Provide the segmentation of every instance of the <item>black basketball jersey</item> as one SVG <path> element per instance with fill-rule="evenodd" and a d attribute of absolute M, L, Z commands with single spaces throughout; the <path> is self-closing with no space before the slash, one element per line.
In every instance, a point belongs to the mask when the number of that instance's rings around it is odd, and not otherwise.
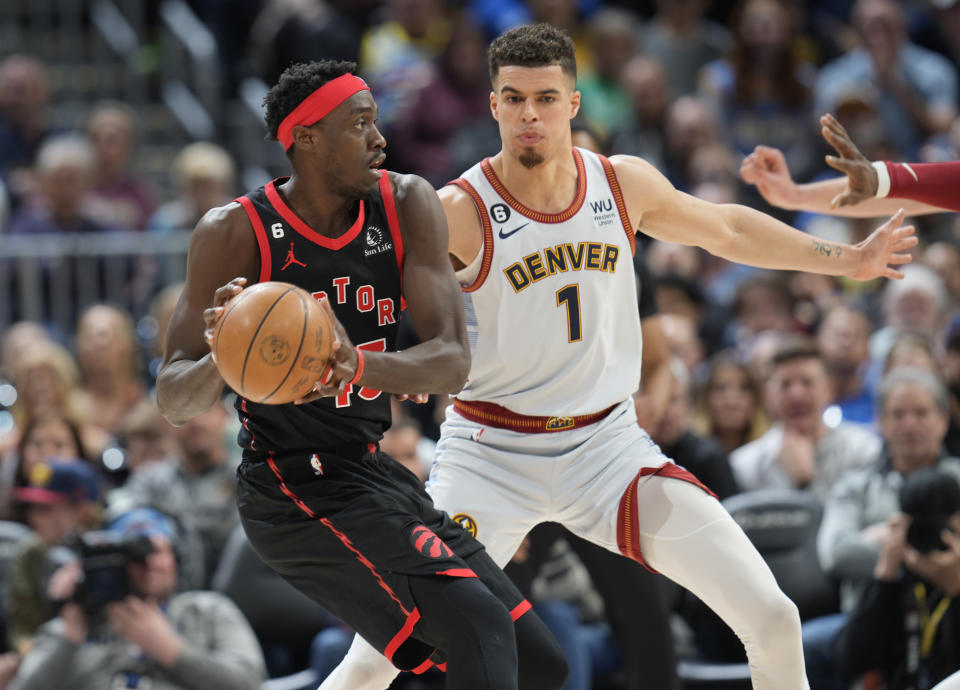
<path fill-rule="evenodd" d="M 366 351 L 394 351 L 398 322 L 402 308 L 401 285 L 403 246 L 388 174 L 382 170 L 378 195 L 357 202 L 357 220 L 345 234 L 333 239 L 315 232 L 287 206 L 277 189 L 287 178 L 280 178 L 238 199 L 249 217 L 259 247 L 260 261 L 259 283 L 272 280 L 293 283 L 319 299 L 325 296 L 355 346 Z M 348 385 L 340 396 L 323 398 L 308 404 L 261 405 L 238 396 L 236 404 L 242 425 L 238 440 L 246 457 L 258 457 L 271 451 L 287 453 L 302 450 L 310 451 L 347 444 L 376 443 L 391 422 L 390 395 L 364 387 Z"/>

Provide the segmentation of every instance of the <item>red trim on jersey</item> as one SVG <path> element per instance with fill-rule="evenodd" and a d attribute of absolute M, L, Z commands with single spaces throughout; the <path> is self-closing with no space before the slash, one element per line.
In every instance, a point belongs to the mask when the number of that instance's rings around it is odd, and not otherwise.
<path fill-rule="evenodd" d="M 463 292 L 472 292 L 478 289 L 484 282 L 490 270 L 492 264 L 494 247 L 494 237 L 491 223 L 482 199 L 479 193 L 469 182 L 462 178 L 458 178 L 450 183 L 463 189 L 472 199 L 481 221 L 483 236 L 482 258 L 480 270 L 475 280 L 470 285 L 461 287 Z"/>
<path fill-rule="evenodd" d="M 386 170 L 381 170 L 381 175 L 379 184 L 386 214 L 389 229 L 394 245 L 394 251 L 397 261 L 401 284 L 402 287 L 403 273 L 404 247 L 391 184 Z"/>
<path fill-rule="evenodd" d="M 331 250 L 339 250 L 355 239 L 362 229 L 365 216 L 365 204 L 361 199 L 357 218 L 353 225 L 343 234 L 335 238 L 331 238 L 318 233 L 311 228 L 290 209 L 282 198 L 276 186 L 277 180 L 273 180 L 264 187 L 268 199 L 278 213 L 290 224 L 297 233 L 314 243 Z"/>
<path fill-rule="evenodd" d="M 246 213 L 252 225 L 258 244 L 260 252 L 260 267 L 259 282 L 265 282 L 270 280 L 272 261 L 269 243 L 263 223 L 255 209 L 253 202 L 248 197 L 242 196 L 235 199 L 242 207 Z"/>
<path fill-rule="evenodd" d="M 466 568 L 461 568 L 459 569 L 450 569 L 436 572 L 437 575 L 442 575 L 451 577 L 466 578 L 474 578 L 478 577 L 472 569 Z"/>
<path fill-rule="evenodd" d="M 890 189 L 887 196 L 894 198 L 906 198 L 949 210 L 960 211 L 960 196 L 957 191 L 960 180 L 960 161 L 952 161 L 936 163 L 896 163 L 885 161 L 890 178 Z"/>
<path fill-rule="evenodd" d="M 577 182 L 575 196 L 569 207 L 563 211 L 553 214 L 543 213 L 529 208 L 516 199 L 497 176 L 490 162 L 490 158 L 484 159 L 481 163 L 481 168 L 488 181 L 494 189 L 514 210 L 531 219 L 541 223 L 560 223 L 569 220 L 580 210 L 586 197 L 586 178 L 584 162 L 581 155 L 577 149 L 573 147 L 572 152 L 577 172 Z"/>
<path fill-rule="evenodd" d="M 511 610 L 510 614 L 513 621 L 516 621 L 526 613 L 530 611 L 532 607 L 531 603 L 525 599 L 512 610 Z"/>
<path fill-rule="evenodd" d="M 684 468 L 672 462 L 666 462 L 659 466 L 642 468 L 630 482 L 621 497 L 618 509 L 617 522 L 617 536 L 618 546 L 622 554 L 638 562 L 651 572 L 658 572 L 646 564 L 643 558 L 639 542 L 639 528 L 637 514 L 637 494 L 639 480 L 645 476 L 657 475 L 686 481 L 698 487 L 714 498 L 718 497 L 690 472 Z"/>
<path fill-rule="evenodd" d="M 614 167 L 605 156 L 598 155 L 604 169 L 609 185 L 614 197 L 622 223 L 628 239 L 632 254 L 636 254 L 636 234 L 630 221 L 622 191 Z"/>
<path fill-rule="evenodd" d="M 617 405 L 613 405 L 599 412 L 576 416 L 535 416 L 519 414 L 494 403 L 479 401 L 465 401 L 455 397 L 452 404 L 457 413 L 469 420 L 489 426 L 524 433 L 550 433 L 569 430 L 593 424 L 605 418 Z"/>
<path fill-rule="evenodd" d="M 434 666 L 434 662 L 428 658 L 422 663 L 418 666 L 410 671 L 412 673 L 416 675 L 420 675 L 424 673 Z"/>
<path fill-rule="evenodd" d="M 408 615 L 404 625 L 391 640 L 387 645 L 382 654 L 393 664 L 393 657 L 398 648 L 409 638 L 413 631 L 414 627 L 421 617 L 418 609 L 414 608 Z"/>

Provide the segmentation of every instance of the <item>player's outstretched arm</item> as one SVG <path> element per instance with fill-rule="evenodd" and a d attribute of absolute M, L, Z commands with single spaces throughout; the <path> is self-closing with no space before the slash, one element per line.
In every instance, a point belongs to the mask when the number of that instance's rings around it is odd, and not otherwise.
<path fill-rule="evenodd" d="M 629 216 L 649 235 L 667 241 L 699 246 L 724 259 L 764 268 L 802 271 L 846 276 L 859 280 L 869 280 L 877 277 L 902 278 L 902 273 L 892 267 L 911 262 L 911 256 L 906 251 L 917 244 L 913 226 L 902 226 L 903 212 L 899 212 L 878 228 L 864 241 L 855 246 L 819 240 L 754 209 L 734 204 L 712 204 L 678 191 L 652 166 L 639 158 L 618 156 L 612 159 L 625 194 Z"/>
<path fill-rule="evenodd" d="M 846 176 L 805 184 L 796 184 L 790 175 L 783 153 L 778 149 L 760 145 L 741 162 L 740 174 L 744 181 L 755 186 L 769 204 L 783 208 L 851 217 L 877 217 L 891 215 L 902 207 L 908 215 L 916 215 L 943 212 L 945 208 L 909 199 L 877 198 L 878 181 L 877 172 L 872 163 L 858 150 L 846 131 L 833 116 L 828 114 L 821 117 L 821 133 L 839 155 L 826 157 L 826 162 Z"/>
<path fill-rule="evenodd" d="M 216 367 L 205 334 L 222 312 L 223 305 L 249 281 L 254 281 L 259 262 L 255 239 L 246 216 L 239 204 L 233 203 L 207 212 L 193 231 L 188 252 L 186 284 L 169 323 L 163 358 L 157 380 L 157 401 L 159 409 L 166 419 L 177 426 L 206 411 L 219 398 L 225 384 Z"/>
<path fill-rule="evenodd" d="M 394 186 L 398 217 L 404 244 L 404 257 L 402 283 L 409 316 L 421 340 L 421 344 L 398 353 L 366 353 L 364 373 L 361 380 L 364 386 L 387 392 L 404 394 L 425 393 L 455 393 L 461 389 L 469 372 L 470 358 L 466 335 L 464 309 L 459 286 L 448 258 L 448 231 L 447 222 L 436 192 L 426 180 L 413 175 L 390 174 Z"/>

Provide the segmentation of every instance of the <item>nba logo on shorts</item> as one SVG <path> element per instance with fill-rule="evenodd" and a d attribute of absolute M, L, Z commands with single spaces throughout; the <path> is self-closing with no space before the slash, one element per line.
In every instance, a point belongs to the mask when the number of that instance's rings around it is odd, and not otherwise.
<path fill-rule="evenodd" d="M 315 475 L 320 476 L 324 474 L 322 463 L 318 455 L 313 453 L 310 458 L 310 464 L 313 469 Z"/>

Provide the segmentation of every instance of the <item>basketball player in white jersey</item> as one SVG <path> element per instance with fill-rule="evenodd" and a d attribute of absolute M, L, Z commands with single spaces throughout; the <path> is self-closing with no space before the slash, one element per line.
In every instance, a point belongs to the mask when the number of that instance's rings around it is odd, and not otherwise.
<path fill-rule="evenodd" d="M 916 244 L 912 226 L 902 227 L 900 212 L 857 246 L 822 242 L 751 209 L 735 205 L 713 205 L 677 191 L 654 167 L 635 157 L 605 158 L 571 146 L 570 122 L 579 109 L 573 42 L 566 34 L 545 24 L 511 29 L 490 44 L 491 110 L 502 136 L 502 152 L 478 164 L 440 192 L 450 228 L 450 255 L 463 288 L 472 361 L 468 382 L 446 414 L 428 487 L 435 504 L 477 535 L 497 564 L 506 564 L 527 532 L 539 522 L 556 521 L 588 540 L 646 564 L 684 586 L 712 607 L 736 632 L 746 647 L 754 688 L 765 690 L 807 689 L 797 608 L 780 590 L 764 561 L 719 502 L 687 471 L 669 461 L 638 425 L 630 395 L 639 387 L 641 339 L 631 258 L 638 229 L 661 240 L 701 246 L 719 257 L 764 268 L 809 271 L 864 280 L 903 277 L 894 267 L 911 261 L 905 251 Z M 321 686 L 321 690 L 384 690 L 397 671 L 359 637 L 341 666 Z"/>

